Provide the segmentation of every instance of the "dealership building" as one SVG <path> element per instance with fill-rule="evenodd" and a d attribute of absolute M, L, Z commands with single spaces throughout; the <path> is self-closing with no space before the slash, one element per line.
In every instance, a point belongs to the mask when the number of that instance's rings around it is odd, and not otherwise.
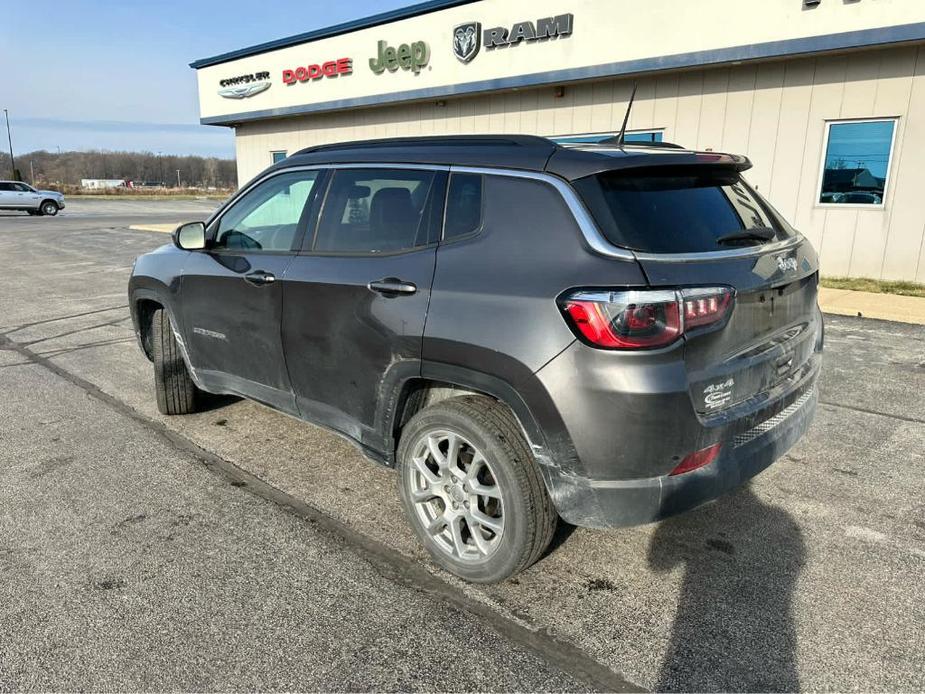
<path fill-rule="evenodd" d="M 746 154 L 755 166 L 745 175 L 820 251 L 823 275 L 925 281 L 925 0 L 463 0 L 433 0 L 402 9 L 196 61 L 202 123 L 235 129 L 239 181 L 243 183 L 277 160 L 312 145 L 371 138 L 470 133 L 529 133 L 569 142 L 602 140 L 619 132 L 634 83 L 638 87 L 628 126 L 627 140 L 673 142 L 688 148 Z"/>

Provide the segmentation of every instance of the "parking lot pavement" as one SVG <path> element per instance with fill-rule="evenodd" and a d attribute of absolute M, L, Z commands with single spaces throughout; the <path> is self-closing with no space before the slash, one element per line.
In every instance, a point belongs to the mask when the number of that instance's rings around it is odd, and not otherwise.
<path fill-rule="evenodd" d="M 148 199 L 92 199 L 71 196 L 66 198 L 66 208 L 60 213 L 60 220 L 77 218 L 115 220 L 131 218 L 155 219 L 159 220 L 166 217 L 180 221 L 192 221 L 203 219 L 221 204 L 220 200 L 205 199 L 179 199 L 175 200 L 162 198 Z"/>
<path fill-rule="evenodd" d="M 736 689 L 919 690 L 925 688 L 925 605 L 919 591 L 925 570 L 925 327 L 828 316 L 826 358 L 816 422 L 804 441 L 745 489 L 706 507 L 657 525 L 607 532 L 562 528 L 550 554 L 517 579 L 493 588 L 466 586 L 430 567 L 401 518 L 392 472 L 371 464 L 342 439 L 249 402 L 220 400 L 211 411 L 183 418 L 161 418 L 153 402 L 150 366 L 134 345 L 125 305 L 125 283 L 132 256 L 165 242 L 164 236 L 110 228 L 109 222 L 86 225 L 63 218 L 0 219 L 0 255 L 18 271 L 0 278 L 0 332 L 16 344 L 18 358 L 36 354 L 65 377 L 97 388 L 146 424 L 199 447 L 268 483 L 285 497 L 319 511 L 318 527 L 349 529 L 340 535 L 346 558 L 350 547 L 369 542 L 395 553 L 396 566 L 426 566 L 443 589 L 429 588 L 502 633 L 505 624 L 559 640 L 638 686 L 672 690 Z M 214 563 L 233 562 L 239 541 L 235 521 L 248 522 L 249 487 L 228 490 L 227 536 L 216 528 Z M 142 434 L 99 424 L 53 452 L 66 457 L 72 447 L 113 439 L 130 446 Z M 87 513 L 86 523 L 70 540 L 86 554 L 96 549 L 103 517 Z M 166 476 L 176 475 L 176 493 L 193 494 L 183 455 L 165 456 Z M 292 586 L 267 575 L 257 594 L 282 601 Z M 143 491 L 128 484 L 134 476 L 144 480 L 150 466 L 125 462 L 126 500 Z M 300 578 L 299 553 L 312 550 L 308 540 L 275 566 Z M 68 542 L 50 532 L 43 553 L 67 552 Z M 44 475 L 73 493 L 65 465 Z M 34 595 L 21 591 L 17 611 L 31 610 Z M 293 640 L 306 638 L 302 624 L 288 624 Z M 26 481 L 2 494 L 28 495 Z M 196 553 L 195 545 L 180 541 L 174 551 Z M 189 656 L 175 647 L 170 656 L 180 661 Z M 48 638 L 33 631 L 33 643 Z"/>

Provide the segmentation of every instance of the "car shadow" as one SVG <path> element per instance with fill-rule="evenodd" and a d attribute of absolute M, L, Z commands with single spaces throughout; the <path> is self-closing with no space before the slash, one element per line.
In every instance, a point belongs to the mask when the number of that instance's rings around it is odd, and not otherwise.
<path fill-rule="evenodd" d="M 800 527 L 789 513 L 760 499 L 749 486 L 717 502 L 661 523 L 653 535 L 648 552 L 649 565 L 655 572 L 664 573 L 679 567 L 684 571 L 679 600 L 668 645 L 654 690 L 662 691 L 797 691 L 800 685 L 797 664 L 796 637 L 792 601 L 795 587 L 805 561 L 806 551 Z"/>
<path fill-rule="evenodd" d="M 200 391 L 197 395 L 196 404 L 196 412 L 199 413 L 211 412 L 228 406 L 241 400 L 241 397 L 230 395 L 220 395 L 208 393 Z"/>

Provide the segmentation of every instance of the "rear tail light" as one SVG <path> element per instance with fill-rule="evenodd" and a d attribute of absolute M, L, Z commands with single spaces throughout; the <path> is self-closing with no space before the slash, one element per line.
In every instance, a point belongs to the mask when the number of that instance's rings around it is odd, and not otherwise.
<path fill-rule="evenodd" d="M 714 461 L 719 454 L 722 444 L 718 443 L 690 454 L 685 457 L 669 474 L 669 476 L 674 476 L 688 472 L 708 465 Z"/>
<path fill-rule="evenodd" d="M 725 287 L 671 290 L 583 291 L 571 293 L 560 300 L 561 307 L 576 331 L 588 342 L 596 347 L 628 350 L 664 347 L 674 342 L 689 330 L 717 323 L 724 319 L 732 307 L 733 289 Z"/>

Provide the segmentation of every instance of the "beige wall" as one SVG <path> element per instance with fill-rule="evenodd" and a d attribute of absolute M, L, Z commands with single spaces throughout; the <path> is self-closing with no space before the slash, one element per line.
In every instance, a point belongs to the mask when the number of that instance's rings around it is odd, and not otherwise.
<path fill-rule="evenodd" d="M 624 61 L 656 59 L 666 56 L 915 23 L 925 21 L 925 0 L 825 0 L 815 8 L 805 10 L 801 0 L 482 0 L 365 29 L 197 69 L 201 117 L 213 118 L 242 113 L 318 105 L 338 100 L 388 95 L 401 99 L 401 92 L 427 89 L 439 91 L 475 82 L 534 75 L 556 70 L 594 67 Z M 479 20 L 485 28 L 563 14 L 574 14 L 573 35 L 554 41 L 527 43 L 499 50 L 482 50 L 470 63 L 461 63 L 452 52 L 452 31 L 457 24 Z M 426 41 L 430 48 L 430 62 L 417 74 L 404 70 L 376 75 L 369 69 L 368 60 L 376 56 L 379 39 L 395 46 L 403 42 Z M 353 58 L 354 74 L 289 85 L 282 83 L 282 70 L 343 57 Z M 218 96 L 221 79 L 265 71 L 270 72 L 270 88 L 248 99 L 234 100 Z"/>
<path fill-rule="evenodd" d="M 755 165 L 747 177 L 810 239 L 821 254 L 823 275 L 846 275 L 925 282 L 925 163 L 925 47 L 912 46 L 862 51 L 844 55 L 771 62 L 658 75 L 640 79 L 630 129 L 665 128 L 665 139 L 692 148 L 722 150 L 748 154 Z M 272 150 L 294 151 L 314 144 L 367 138 L 448 133 L 525 133 L 561 135 L 618 130 L 631 86 L 626 79 L 566 85 L 564 97 L 556 99 L 551 87 L 448 100 L 442 107 L 431 101 L 251 123 L 237 127 L 237 153 L 240 179 L 242 183 L 270 164 Z M 818 207 L 817 203 L 825 120 L 899 116 L 885 205 L 880 209 Z"/>

